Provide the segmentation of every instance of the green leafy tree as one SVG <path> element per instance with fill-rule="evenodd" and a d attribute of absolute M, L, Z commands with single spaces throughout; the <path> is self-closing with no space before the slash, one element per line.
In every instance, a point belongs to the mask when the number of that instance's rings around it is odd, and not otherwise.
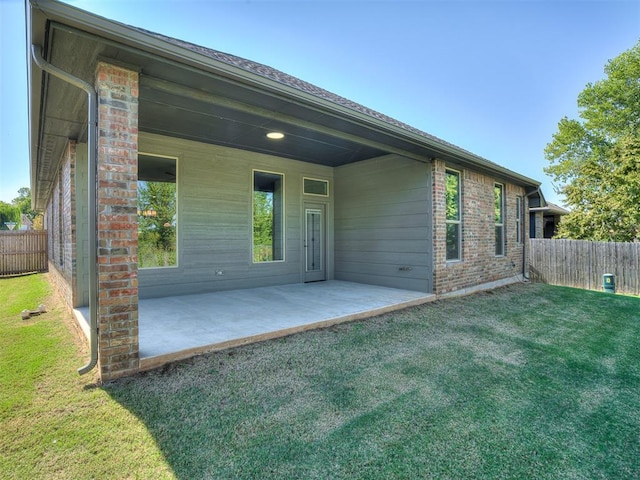
<path fill-rule="evenodd" d="M 20 209 L 21 213 L 26 215 L 29 219 L 33 221 L 39 214 L 34 210 L 32 210 L 31 195 L 30 187 L 23 187 L 18 190 L 18 197 L 13 199 L 12 204 Z"/>
<path fill-rule="evenodd" d="M 20 219 L 21 213 L 19 208 L 15 206 L 2 201 L 0 201 L 0 230 L 9 230 L 7 223 L 11 222 L 16 224 L 14 229 L 18 229 L 20 225 Z"/>
<path fill-rule="evenodd" d="M 560 120 L 557 131 L 545 149 L 545 156 L 551 164 L 544 171 L 552 176 L 571 211 L 560 223 L 557 236 L 563 238 L 587 239 L 601 241 L 632 241 L 640 238 L 640 41 L 634 47 L 608 62 L 605 68 L 606 78 L 593 84 L 588 84 L 578 97 L 578 103 L 580 120 L 564 118 Z"/>
<path fill-rule="evenodd" d="M 138 183 L 138 229 L 139 263 L 141 267 L 168 266 L 177 264 L 176 251 L 176 205 L 176 184 L 168 182 L 142 182 Z"/>
<path fill-rule="evenodd" d="M 272 249 L 274 224 L 273 219 L 273 194 L 270 192 L 254 191 L 253 198 L 253 234 L 254 256 L 254 261 L 269 261 L 273 259 Z"/>
<path fill-rule="evenodd" d="M 460 220 L 459 204 L 460 206 L 459 197 L 459 176 L 447 174 L 445 183 L 446 205 L 446 220 Z"/>

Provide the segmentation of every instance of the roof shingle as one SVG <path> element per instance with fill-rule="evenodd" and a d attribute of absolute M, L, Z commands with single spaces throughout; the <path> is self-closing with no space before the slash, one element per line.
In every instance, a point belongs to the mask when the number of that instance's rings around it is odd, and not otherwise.
<path fill-rule="evenodd" d="M 219 51 L 137 27 L 129 26 L 142 33 L 202 55 L 212 59 L 279 83 L 360 113 L 420 136 L 424 137 L 429 140 L 461 151 L 490 163 L 494 163 L 462 148 L 386 115 L 293 76 L 263 64 L 230 54 Z"/>

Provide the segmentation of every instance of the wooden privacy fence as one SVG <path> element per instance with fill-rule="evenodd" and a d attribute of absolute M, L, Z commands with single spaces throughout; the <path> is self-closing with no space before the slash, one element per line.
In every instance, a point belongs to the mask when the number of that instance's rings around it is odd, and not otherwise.
<path fill-rule="evenodd" d="M 531 280 L 552 284 L 602 291 L 602 274 L 611 274 L 615 275 L 615 284 L 616 292 L 640 295 L 640 243 L 595 242 L 578 240 L 552 239 L 530 239 L 530 253 L 529 260 Z"/>
<path fill-rule="evenodd" d="M 0 276 L 6 276 L 34 272 L 46 272 L 48 268 L 47 241 L 47 232 L 41 230 L 35 231 L 0 231 Z"/>

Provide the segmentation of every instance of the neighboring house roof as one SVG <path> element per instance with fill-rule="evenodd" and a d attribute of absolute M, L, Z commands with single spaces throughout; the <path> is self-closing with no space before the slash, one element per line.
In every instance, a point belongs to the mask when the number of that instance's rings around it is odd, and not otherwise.
<path fill-rule="evenodd" d="M 566 215 L 570 213 L 570 211 L 551 202 L 546 202 L 546 206 L 540 207 L 530 208 L 530 212 L 542 212 L 547 214 L 560 215 Z"/>
<path fill-rule="evenodd" d="M 53 0 L 29 0 L 27 42 L 42 48 L 45 59 L 88 83 L 94 84 L 95 58 L 104 58 L 141 71 L 140 102 L 147 107 L 140 109 L 140 130 L 158 133 L 172 131 L 176 136 L 334 166 L 392 153 L 423 161 L 438 158 L 465 168 L 472 168 L 525 187 L 533 195 L 541 183 L 395 119 L 268 66 L 229 54 L 103 18 Z M 69 101 L 73 97 L 82 98 L 79 89 L 42 73 L 33 62 L 29 62 L 32 193 L 36 207 L 42 208 L 52 184 L 66 138 L 82 139 L 86 132 L 86 111 L 82 101 Z M 226 125 L 223 121 L 242 127 L 245 135 L 252 129 L 285 126 L 298 143 L 287 146 L 271 144 L 268 151 L 247 135 L 231 141 L 222 136 Z M 184 117 L 172 119 L 173 124 L 167 125 L 166 105 Z M 199 115 L 210 110 L 213 104 L 217 113 L 199 122 Z M 155 98 L 163 98 L 162 102 L 153 103 Z"/>

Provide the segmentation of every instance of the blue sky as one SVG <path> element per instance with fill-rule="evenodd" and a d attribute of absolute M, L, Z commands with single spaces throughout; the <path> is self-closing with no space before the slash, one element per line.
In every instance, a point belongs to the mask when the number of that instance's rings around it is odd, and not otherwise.
<path fill-rule="evenodd" d="M 547 164 L 542 151 L 552 137 L 562 116 L 577 117 L 576 99 L 587 83 L 603 79 L 605 62 L 633 46 L 640 38 L 640 0 L 448 1 L 230 0 L 67 0 L 70 4 L 95 14 L 261 62 L 381 112 L 441 138 L 506 167 L 540 181 L 547 201 L 561 203 L 543 169 Z M 29 186 L 24 2 L 20 0 L 0 0 L 0 200 L 10 202 L 21 186 Z"/>

